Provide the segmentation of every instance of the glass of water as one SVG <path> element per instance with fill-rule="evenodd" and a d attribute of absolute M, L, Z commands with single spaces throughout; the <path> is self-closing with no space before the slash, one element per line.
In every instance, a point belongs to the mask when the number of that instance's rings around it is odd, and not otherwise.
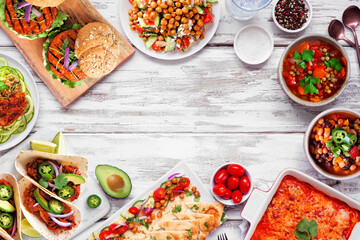
<path fill-rule="evenodd" d="M 272 0 L 225 0 L 226 2 L 226 7 L 229 14 L 236 19 L 241 21 L 244 20 L 248 20 L 254 17 L 257 13 L 257 12 L 266 7 L 270 4 Z"/>

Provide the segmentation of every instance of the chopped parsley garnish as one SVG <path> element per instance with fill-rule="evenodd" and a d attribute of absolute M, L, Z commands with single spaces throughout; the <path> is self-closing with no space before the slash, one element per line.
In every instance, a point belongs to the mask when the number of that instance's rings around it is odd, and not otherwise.
<path fill-rule="evenodd" d="M 301 55 L 297 52 L 295 52 L 293 58 L 296 60 L 301 60 Z"/>
<path fill-rule="evenodd" d="M 316 221 L 314 220 L 311 221 L 311 222 L 306 218 L 305 218 L 300 221 L 299 222 L 296 227 L 297 228 L 294 232 L 295 235 L 297 239 L 302 240 L 311 240 L 311 239 L 316 237 L 318 233 L 318 225 Z"/>
<path fill-rule="evenodd" d="M 185 193 L 185 196 L 188 197 L 193 195 L 193 192 L 191 191 L 189 191 Z"/>
<path fill-rule="evenodd" d="M 299 66 L 304 69 L 306 68 L 306 63 L 303 61 L 299 63 Z"/>
<path fill-rule="evenodd" d="M 195 205 L 194 205 L 189 209 L 194 209 L 194 207 L 196 211 L 197 210 L 199 209 L 199 206 Z"/>
<path fill-rule="evenodd" d="M 68 181 L 64 173 L 62 173 L 58 175 L 54 180 L 55 188 L 57 188 L 59 190 L 63 189 L 66 185 L 67 187 L 67 183 Z"/>
<path fill-rule="evenodd" d="M 205 222 L 204 225 L 208 230 L 209 228 L 209 223 L 207 222 Z"/>
<path fill-rule="evenodd" d="M 175 205 L 175 206 L 172 210 L 173 213 L 178 213 L 182 211 L 182 206 L 180 205 Z"/>
<path fill-rule="evenodd" d="M 172 237 L 171 236 L 167 236 L 167 239 L 171 239 Z"/>
<path fill-rule="evenodd" d="M 190 240 L 192 238 L 192 234 L 191 229 L 186 229 L 187 233 L 188 232 Z"/>
<path fill-rule="evenodd" d="M 319 92 L 319 91 L 314 85 L 318 84 L 320 83 L 320 79 L 316 77 L 312 76 L 306 76 L 305 78 L 300 80 L 299 83 L 299 85 L 303 87 L 305 86 L 305 87 L 304 91 L 307 95 L 308 93 L 313 94 L 313 93 L 318 94 Z"/>
<path fill-rule="evenodd" d="M 313 60 L 314 59 L 315 51 L 313 50 L 308 49 L 304 49 L 301 55 L 302 56 L 302 60 L 304 61 L 308 61 L 309 62 Z"/>
<path fill-rule="evenodd" d="M 194 200 L 194 202 L 199 202 L 200 200 L 200 195 L 199 197 L 195 197 Z"/>
<path fill-rule="evenodd" d="M 226 212 L 223 212 L 222 216 L 221 217 L 221 222 L 223 223 L 227 220 L 226 216 Z"/>
<path fill-rule="evenodd" d="M 0 81 L 0 91 L 3 90 L 9 89 L 8 88 L 8 86 L 2 81 Z"/>
<path fill-rule="evenodd" d="M 341 71 L 342 67 L 341 63 L 340 63 L 339 59 L 335 58 L 331 59 L 328 63 L 330 64 L 331 68 L 335 69 L 337 71 Z"/>

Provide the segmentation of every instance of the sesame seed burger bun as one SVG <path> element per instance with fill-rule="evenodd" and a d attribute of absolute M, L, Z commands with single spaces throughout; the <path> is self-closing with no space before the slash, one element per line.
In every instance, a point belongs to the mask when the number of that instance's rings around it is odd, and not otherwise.
<path fill-rule="evenodd" d="M 65 1 L 66 0 L 27 0 L 27 2 L 36 6 L 45 7 L 55 7 L 59 5 Z"/>
<path fill-rule="evenodd" d="M 75 54 L 79 60 L 79 66 L 86 75 L 91 78 L 97 78 L 106 75 L 115 69 L 117 65 L 120 52 L 120 45 L 118 37 L 113 29 L 109 26 L 105 24 L 98 22 L 88 24 L 81 29 L 78 34 L 75 45 Z"/>

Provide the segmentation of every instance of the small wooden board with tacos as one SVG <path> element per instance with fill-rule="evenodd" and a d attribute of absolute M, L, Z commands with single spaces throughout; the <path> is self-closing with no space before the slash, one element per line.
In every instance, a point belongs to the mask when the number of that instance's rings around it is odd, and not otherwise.
<path fill-rule="evenodd" d="M 9 37 L 22 54 L 27 62 L 60 102 L 62 106 L 66 108 L 107 75 L 114 70 L 134 54 L 134 50 L 130 44 L 91 4 L 88 0 L 0 0 L 0 27 Z"/>

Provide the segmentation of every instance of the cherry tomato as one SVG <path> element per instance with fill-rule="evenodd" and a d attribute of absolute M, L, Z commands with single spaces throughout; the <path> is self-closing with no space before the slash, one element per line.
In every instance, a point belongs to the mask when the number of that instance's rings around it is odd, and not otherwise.
<path fill-rule="evenodd" d="M 134 2 L 134 0 L 129 0 L 129 2 L 132 6 Z"/>
<path fill-rule="evenodd" d="M 214 195 L 215 193 L 216 195 L 222 197 L 220 196 L 224 196 L 226 189 L 225 185 L 223 184 L 216 184 L 213 188 Z"/>
<path fill-rule="evenodd" d="M 227 170 L 226 169 L 223 169 L 219 170 L 216 174 L 214 178 L 214 181 L 217 183 L 224 183 L 228 180 L 229 176 L 229 174 Z"/>
<path fill-rule="evenodd" d="M 251 184 L 250 179 L 247 177 L 245 176 L 241 178 L 240 181 L 240 190 L 243 194 L 247 194 L 249 192 Z"/>
<path fill-rule="evenodd" d="M 230 190 L 234 190 L 234 189 L 238 188 L 240 180 L 239 177 L 232 176 L 230 177 L 229 178 L 227 182 L 227 186 Z"/>
<path fill-rule="evenodd" d="M 134 207 L 129 208 L 129 213 L 130 213 L 134 215 L 136 215 L 138 213 L 139 209 L 137 207 L 133 206 Z"/>
<path fill-rule="evenodd" d="M 155 200 L 158 201 L 159 201 L 164 198 L 166 194 L 166 190 L 165 189 L 160 187 L 161 188 L 159 188 L 155 190 L 153 195 Z"/>
<path fill-rule="evenodd" d="M 187 49 L 190 45 L 190 41 L 188 37 L 187 36 L 183 36 L 185 37 L 182 37 L 182 41 L 183 49 Z"/>
<path fill-rule="evenodd" d="M 161 51 L 161 47 L 159 44 L 158 45 L 156 41 L 152 46 L 152 49 L 157 52 Z"/>
<path fill-rule="evenodd" d="M 228 166 L 227 171 L 228 171 L 230 175 L 234 176 L 238 176 L 239 177 L 243 175 L 244 173 L 244 168 L 241 166 L 237 164 L 232 164 Z"/>
<path fill-rule="evenodd" d="M 155 25 L 155 22 L 152 20 L 154 20 L 151 16 L 150 17 L 151 13 L 147 11 L 144 15 L 143 18 L 144 21 L 146 25 Z"/>
<path fill-rule="evenodd" d="M 117 231 L 116 226 L 117 228 L 118 224 L 111 224 L 108 229 L 108 231 L 110 231 L 112 233 L 116 233 Z"/>
<path fill-rule="evenodd" d="M 126 226 L 122 226 L 120 229 L 119 227 L 116 233 L 120 235 L 125 233 L 128 229 L 128 227 Z"/>
<path fill-rule="evenodd" d="M 135 24 L 137 25 L 135 26 L 136 28 L 136 32 L 137 30 L 140 34 L 141 33 L 145 32 L 145 30 L 141 28 L 139 24 Z"/>
<path fill-rule="evenodd" d="M 207 8 L 204 8 L 205 13 L 205 17 L 203 22 L 205 23 L 203 24 L 207 24 L 211 22 L 213 18 L 211 12 L 209 12 Z"/>
<path fill-rule="evenodd" d="M 181 187 L 183 189 L 189 186 L 190 184 L 190 179 L 185 177 L 182 177 L 178 182 L 179 187 Z"/>
<path fill-rule="evenodd" d="M 100 240 L 105 240 L 107 236 L 111 235 L 112 234 L 109 230 L 105 230 L 103 231 L 99 234 L 99 236 Z"/>
<path fill-rule="evenodd" d="M 232 197 L 232 191 L 230 189 L 226 188 L 224 195 L 221 197 L 226 200 L 233 198 Z"/>
<path fill-rule="evenodd" d="M 235 190 L 232 194 L 232 199 L 235 204 L 240 203 L 242 199 L 243 196 L 241 192 L 239 191 L 241 190 Z"/>

